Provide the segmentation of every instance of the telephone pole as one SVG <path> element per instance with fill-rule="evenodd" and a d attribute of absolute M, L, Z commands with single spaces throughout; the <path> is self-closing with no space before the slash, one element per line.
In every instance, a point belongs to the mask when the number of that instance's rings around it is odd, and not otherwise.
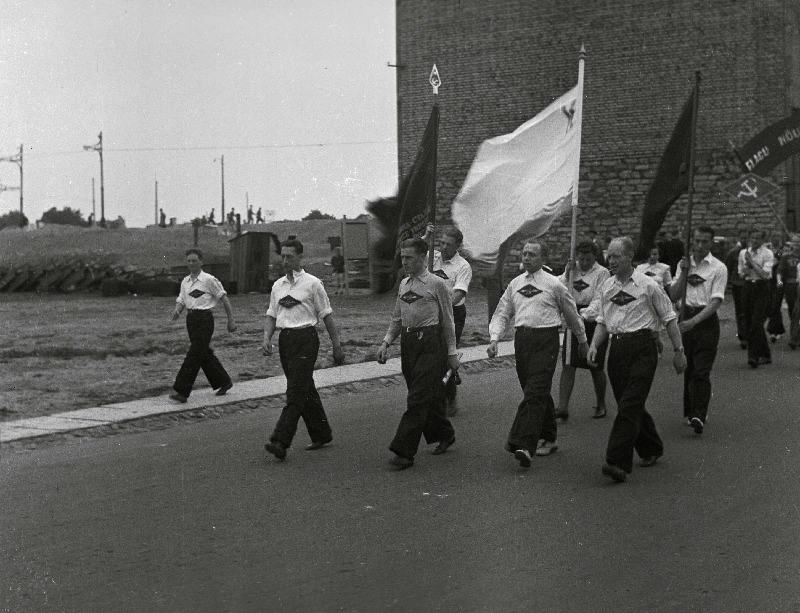
<path fill-rule="evenodd" d="M 101 215 L 100 226 L 104 228 L 106 227 L 104 208 L 104 185 L 103 162 L 103 143 L 102 130 L 99 134 L 99 141 L 94 145 L 84 145 L 84 150 L 89 151 L 96 151 L 99 153 L 100 165 L 100 189 Z"/>
<path fill-rule="evenodd" d="M 20 143 L 19 152 L 15 155 L 0 158 L 0 161 L 5 161 L 15 163 L 19 168 L 20 174 L 19 187 L 5 187 L 3 191 L 8 190 L 14 190 L 18 189 L 20 194 L 20 225 L 21 227 L 25 225 L 24 207 L 23 200 L 23 145 Z"/>

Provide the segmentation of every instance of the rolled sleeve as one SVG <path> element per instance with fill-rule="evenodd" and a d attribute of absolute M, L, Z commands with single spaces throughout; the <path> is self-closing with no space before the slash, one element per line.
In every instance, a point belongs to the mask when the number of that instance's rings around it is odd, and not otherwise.
<path fill-rule="evenodd" d="M 460 290 L 466 293 L 467 295 L 473 272 L 470 266 L 467 264 L 461 268 L 456 275 L 454 283 L 453 290 Z"/>
<path fill-rule="evenodd" d="M 276 293 L 273 287 L 273 290 L 270 295 L 270 299 L 266 315 L 273 318 L 277 320 L 277 300 Z"/>
<path fill-rule="evenodd" d="M 650 298 L 659 320 L 665 325 L 677 318 L 671 302 L 665 291 L 659 286 L 655 285 L 650 287 Z M 602 323 L 599 318 L 597 323 Z"/>
<path fill-rule="evenodd" d="M 318 318 L 322 319 L 333 312 L 329 299 L 323 287 L 321 282 L 315 282 L 312 291 L 313 292 L 312 297 L 315 308 L 318 314 Z"/>
<path fill-rule="evenodd" d="M 711 299 L 718 298 L 724 302 L 728 276 L 727 270 L 724 266 L 720 266 L 712 282 L 710 295 Z"/>
<path fill-rule="evenodd" d="M 208 286 L 211 294 L 218 300 L 227 294 L 221 282 L 216 278 L 212 276 L 208 281 Z"/>

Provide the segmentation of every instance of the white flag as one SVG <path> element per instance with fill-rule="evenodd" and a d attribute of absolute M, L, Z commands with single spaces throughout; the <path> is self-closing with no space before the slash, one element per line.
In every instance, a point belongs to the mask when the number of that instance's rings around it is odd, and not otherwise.
<path fill-rule="evenodd" d="M 556 218 L 571 208 L 574 183 L 577 179 L 580 160 L 581 126 L 582 120 L 577 85 L 512 133 L 485 140 L 480 147 L 462 187 L 452 206 L 452 218 L 464 236 L 464 246 L 474 258 L 492 264 L 496 262 L 502 244 L 544 234 Z"/>

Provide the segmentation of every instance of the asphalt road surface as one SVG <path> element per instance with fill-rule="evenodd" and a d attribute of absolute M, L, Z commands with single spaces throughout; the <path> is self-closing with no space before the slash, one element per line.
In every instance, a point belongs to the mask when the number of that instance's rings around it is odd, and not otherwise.
<path fill-rule="evenodd" d="M 599 473 L 614 409 L 606 420 L 590 419 L 593 400 L 588 373 L 579 372 L 569 424 L 560 428 L 560 450 L 524 471 L 502 447 L 521 393 L 512 367 L 466 376 L 459 393 L 463 409 L 454 420 L 458 442 L 440 458 L 423 445 L 412 470 L 390 472 L 388 445 L 403 409 L 405 386 L 390 385 L 380 391 L 339 394 L 325 400 L 336 441 L 322 451 L 304 452 L 308 439 L 303 424 L 286 463 L 264 458 L 263 444 L 278 415 L 274 412 L 253 412 L 162 430 L 2 454 L 0 510 L 0 611 L 519 611 L 638 612 L 729 611 L 800 611 L 800 458 L 800 354 L 778 345 L 772 365 L 751 371 L 726 325 L 714 377 L 715 391 L 707 430 L 700 438 L 681 422 L 681 380 L 663 357 L 649 403 L 666 446 L 665 456 L 654 468 L 636 468 L 625 484 L 614 484 Z"/>

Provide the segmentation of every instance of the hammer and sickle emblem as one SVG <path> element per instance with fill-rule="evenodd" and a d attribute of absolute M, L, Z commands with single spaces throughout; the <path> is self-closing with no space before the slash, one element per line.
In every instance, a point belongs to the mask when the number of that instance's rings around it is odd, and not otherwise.
<path fill-rule="evenodd" d="M 751 187 L 749 183 L 750 179 L 745 179 L 741 184 L 742 190 L 738 193 L 737 197 L 749 197 L 755 199 L 759 196 L 757 194 L 758 188 L 755 184 Z"/>

